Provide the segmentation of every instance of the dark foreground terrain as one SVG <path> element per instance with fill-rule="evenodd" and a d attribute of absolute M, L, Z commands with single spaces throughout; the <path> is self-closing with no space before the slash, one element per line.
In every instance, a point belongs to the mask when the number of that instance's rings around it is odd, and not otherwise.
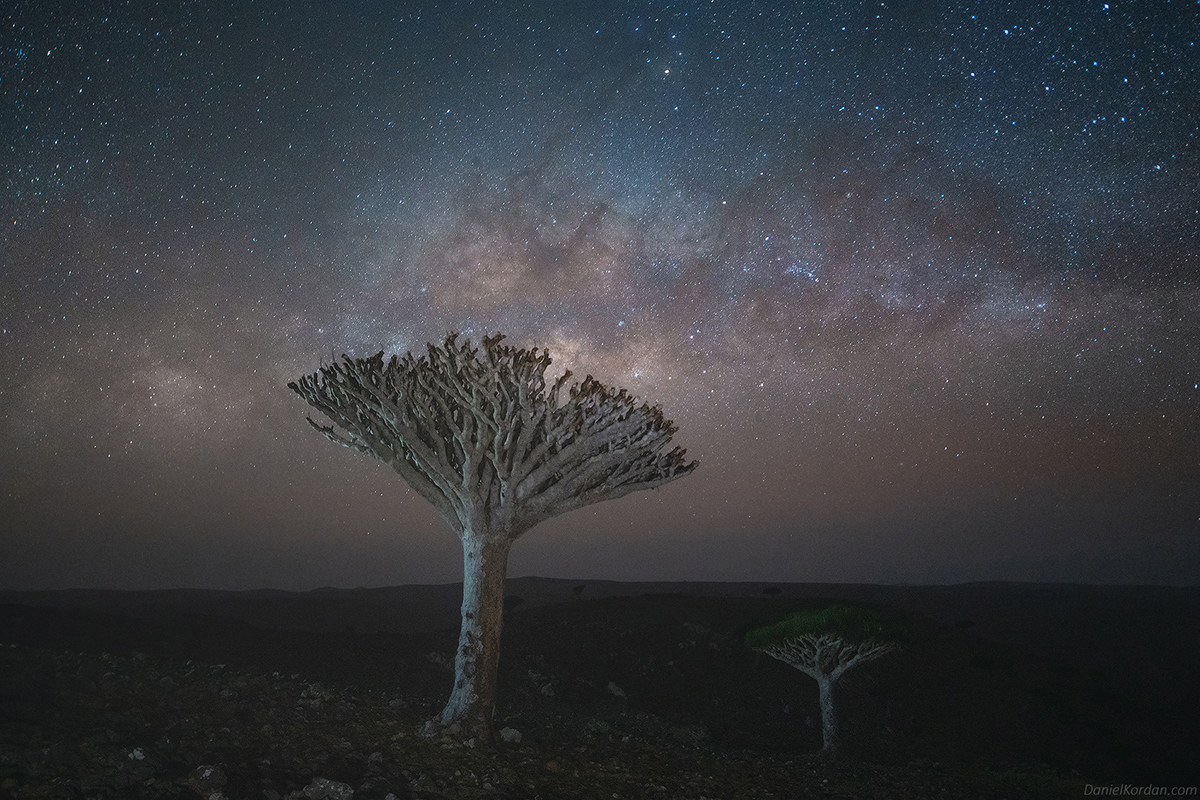
<path fill-rule="evenodd" d="M 719 584 L 619 584 L 522 579 L 510 581 L 497 725 L 518 741 L 464 742 L 451 735 L 427 740 L 418 731 L 449 693 L 456 624 L 457 586 L 314 592 L 67 592 L 0 595 L 0 798 L 128 798 L 368 798 L 786 798 L 1079 797 L 1111 784 L 1195 786 L 1200 752 L 1195 654 L 1200 651 L 1200 591 L 1193 589 L 986 584 L 946 587 L 778 586 Z M 821 746 L 815 682 L 798 672 L 741 644 L 743 631 L 830 598 L 869 602 L 903 620 L 911 635 L 904 651 L 847 674 L 842 695 L 847 758 L 831 763 L 811 755 Z"/>

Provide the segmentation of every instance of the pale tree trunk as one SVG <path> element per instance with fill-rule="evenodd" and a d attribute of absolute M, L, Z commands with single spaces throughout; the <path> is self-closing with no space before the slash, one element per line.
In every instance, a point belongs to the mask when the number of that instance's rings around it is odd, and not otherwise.
<path fill-rule="evenodd" d="M 465 530 L 462 538 L 464 554 L 464 577 L 461 632 L 455 660 L 455 686 L 439 720 L 442 727 L 457 724 L 462 733 L 486 739 L 489 735 L 495 702 L 502 624 L 504 589 L 508 554 L 511 542 L 506 536 L 497 539 Z"/>
<path fill-rule="evenodd" d="M 822 755 L 833 756 L 837 754 L 839 743 L 838 722 L 835 713 L 834 699 L 835 681 L 826 676 L 822 676 L 817 679 L 819 691 L 819 701 L 822 719 L 823 739 Z"/>

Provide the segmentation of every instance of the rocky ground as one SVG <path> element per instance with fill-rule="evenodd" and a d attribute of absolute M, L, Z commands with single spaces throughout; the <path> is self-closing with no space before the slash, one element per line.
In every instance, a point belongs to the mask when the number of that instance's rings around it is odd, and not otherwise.
<path fill-rule="evenodd" d="M 36 687 L 32 693 L 7 698 L 0 742 L 0 795 L 15 798 L 278 798 L 661 798 L 806 797 L 887 798 L 1081 796 L 1079 782 L 1052 775 L 956 768 L 934 763 L 914 763 L 898 769 L 857 762 L 830 764 L 820 760 L 749 751 L 713 750 L 700 732 L 671 725 L 651 714 L 620 712 L 600 716 L 528 712 L 503 721 L 507 730 L 520 732 L 520 742 L 485 744 L 444 735 L 430 740 L 419 734 L 421 723 L 437 709 L 435 700 L 306 681 L 300 674 L 263 673 L 216 664 L 159 661 L 148 656 L 63 652 L 8 645 L 0 659 L 4 687 Z"/>
<path fill-rule="evenodd" d="M 820 743 L 808 709 L 816 697 L 801 675 L 741 647 L 739 630 L 765 606 L 711 605 L 670 597 L 620 600 L 515 613 L 506 630 L 496 742 L 463 741 L 450 733 L 429 739 L 419 733 L 449 692 L 453 631 L 415 638 L 357 634 L 301 635 L 212 620 L 165 619 L 156 623 L 92 613 L 0 606 L 0 797 L 249 799 L 348 798 L 1007 798 L 1078 797 L 1105 776 L 1073 768 L 1069 752 L 1035 758 L 1055 740 L 1074 735 L 1070 724 L 1038 712 L 1037 670 L 997 651 L 985 653 L 962 632 L 917 628 L 911 654 L 852 683 L 846 695 L 850 758 L 832 762 L 809 755 Z M 928 670 L 931 659 L 945 668 L 900 699 L 894 689 Z M 1019 702 L 1027 707 L 997 709 L 985 725 L 970 722 L 979 704 Z M 938 713 L 922 715 L 934 692 L 954 696 Z"/>

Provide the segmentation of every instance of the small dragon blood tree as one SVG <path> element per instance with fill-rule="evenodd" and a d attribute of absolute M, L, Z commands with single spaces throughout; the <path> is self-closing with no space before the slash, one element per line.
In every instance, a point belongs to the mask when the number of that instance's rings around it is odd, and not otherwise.
<path fill-rule="evenodd" d="M 900 648 L 901 629 L 885 621 L 868 608 L 838 604 L 814 610 L 797 612 L 778 623 L 749 631 L 744 638 L 750 647 L 784 662 L 812 677 L 818 683 L 823 733 L 822 754 L 836 756 L 839 747 L 838 722 L 835 705 L 835 687 L 842 675 L 853 667 L 881 657 Z"/>
<path fill-rule="evenodd" d="M 677 429 L 658 407 L 639 403 L 624 390 L 611 389 L 590 376 L 568 387 L 569 370 L 548 386 L 544 375 L 551 362 L 549 352 L 503 346 L 501 335 L 483 338 L 481 349 L 451 333 L 442 346 L 428 345 L 427 355 L 384 358 L 383 352 L 364 359 L 347 357 L 287 385 L 332 422 L 331 426 L 308 422 L 334 442 L 383 461 L 432 506 L 462 542 L 464 561 L 462 623 L 455 663 L 455 685 L 443 713 L 428 729 L 456 727 L 472 736 L 489 737 L 494 707 L 508 553 L 514 540 L 541 521 L 590 504 L 661 486 L 691 472 L 698 463 L 686 461 L 684 449 L 666 447 Z"/>

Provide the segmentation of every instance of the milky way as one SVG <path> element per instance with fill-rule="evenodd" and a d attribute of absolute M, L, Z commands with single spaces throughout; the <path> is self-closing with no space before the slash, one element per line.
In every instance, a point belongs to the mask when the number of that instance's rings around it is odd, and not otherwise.
<path fill-rule="evenodd" d="M 663 406 L 700 469 L 682 482 L 546 522 L 514 548 L 511 573 L 580 578 L 936 582 L 990 579 L 1192 583 L 1200 572 L 1200 283 L 1199 6 L 1195 3 L 873 3 L 719 3 L 466 4 L 452 12 L 391 3 L 17 4 L 7 25 L 0 77 L 3 188 L 0 232 L 0 586 L 299 588 L 455 581 L 458 544 L 395 474 L 312 433 L 286 383 L 336 355 L 415 350 L 454 331 L 550 348 L 557 367 L 595 375 Z"/>

